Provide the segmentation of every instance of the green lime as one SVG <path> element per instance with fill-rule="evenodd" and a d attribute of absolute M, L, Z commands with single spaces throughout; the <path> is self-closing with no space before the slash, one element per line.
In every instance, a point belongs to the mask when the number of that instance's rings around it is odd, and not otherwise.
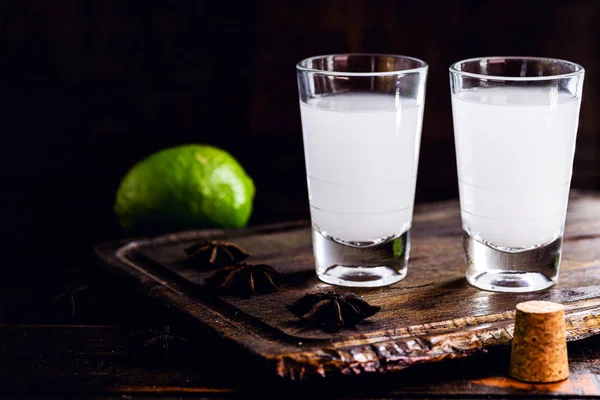
<path fill-rule="evenodd" d="M 202 228 L 233 228 L 245 226 L 251 214 L 255 190 L 254 183 L 234 157 L 222 149 L 205 145 L 186 145 L 163 150 L 151 155 L 132 167 L 122 180 L 116 196 L 115 211 L 119 217 L 121 225 L 129 231 L 139 233 L 150 233 Z"/>

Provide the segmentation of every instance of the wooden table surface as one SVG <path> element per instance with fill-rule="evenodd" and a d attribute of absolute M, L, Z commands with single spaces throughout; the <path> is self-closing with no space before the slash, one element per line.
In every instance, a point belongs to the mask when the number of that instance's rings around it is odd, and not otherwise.
<path fill-rule="evenodd" d="M 124 283 L 107 277 L 96 266 L 90 249 L 90 258 L 63 261 L 32 277 L 24 267 L 0 282 L 0 399 L 26 396 L 33 398 L 61 397 L 112 398 L 164 398 L 303 397 L 322 393 L 337 398 L 535 398 L 587 398 L 600 395 L 600 336 L 568 344 L 571 374 L 568 381 L 554 384 L 527 384 L 507 378 L 508 350 L 501 348 L 467 359 L 445 361 L 439 364 L 418 366 L 389 376 L 369 376 L 291 383 L 252 372 L 251 363 L 237 352 L 212 338 L 190 333 L 190 323 L 147 300 Z M 600 206 L 600 194 L 585 194 L 592 200 Z"/>

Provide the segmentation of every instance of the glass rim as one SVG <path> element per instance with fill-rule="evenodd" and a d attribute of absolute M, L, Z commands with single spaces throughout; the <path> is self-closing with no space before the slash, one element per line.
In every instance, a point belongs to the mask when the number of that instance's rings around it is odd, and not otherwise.
<path fill-rule="evenodd" d="M 428 64 L 423 60 L 413 57 L 401 55 L 385 53 L 334 53 L 332 54 L 326 54 L 309 57 L 302 60 L 296 64 L 296 70 L 303 72 L 309 72 L 332 76 L 349 76 L 360 77 L 383 76 L 387 76 L 412 73 L 424 71 L 428 70 Z M 315 68 L 310 68 L 302 65 L 310 61 L 334 56 L 360 56 L 383 57 L 391 57 L 397 59 L 411 60 L 417 62 L 420 66 L 413 68 L 389 71 L 369 72 L 331 71 Z"/>
<path fill-rule="evenodd" d="M 581 65 L 574 62 L 562 59 L 547 57 L 513 56 L 492 56 L 488 57 L 476 57 L 457 61 L 450 65 L 449 70 L 451 73 L 468 77 L 482 79 L 504 81 L 541 81 L 561 79 L 584 74 L 585 70 Z M 575 71 L 561 74 L 541 76 L 519 77 L 496 75 L 489 75 L 462 71 L 456 67 L 460 64 L 464 64 L 470 62 L 483 61 L 485 60 L 522 60 L 541 61 L 562 63 L 570 66 L 574 68 Z"/>

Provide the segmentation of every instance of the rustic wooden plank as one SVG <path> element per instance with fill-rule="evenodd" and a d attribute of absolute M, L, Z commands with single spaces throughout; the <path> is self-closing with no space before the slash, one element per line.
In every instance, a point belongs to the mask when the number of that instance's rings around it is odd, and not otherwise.
<path fill-rule="evenodd" d="M 188 232 L 131 242 L 127 246 L 109 245 L 98 248 L 98 252 L 107 261 L 145 287 L 153 298 L 215 330 L 223 337 L 241 345 L 258 356 L 263 365 L 281 376 L 297 379 L 315 374 L 323 376 L 397 371 L 416 364 L 466 356 L 491 347 L 510 343 L 514 306 L 522 300 L 541 299 L 564 303 L 567 308 L 569 340 L 576 340 L 600 333 L 600 196 L 575 194 L 570 204 L 564 248 L 564 259 L 559 285 L 542 293 L 508 294 L 484 292 L 469 286 L 464 279 L 464 266 L 459 211 L 455 201 L 417 207 L 413 228 L 413 242 L 408 277 L 399 284 L 384 289 L 354 290 L 373 304 L 381 306 L 383 310 L 355 329 L 330 333 L 304 327 L 283 307 L 308 292 L 329 290 L 330 286 L 318 281 L 314 274 L 309 229 L 301 223 L 256 228 L 239 231 Z M 183 251 L 184 247 L 204 236 L 224 238 L 238 243 L 251 252 L 250 262 L 266 262 L 283 273 L 279 291 L 246 299 L 233 296 L 218 296 L 204 288 L 203 280 L 210 272 L 200 271 L 190 266 Z"/>
<path fill-rule="evenodd" d="M 163 340 L 154 340 L 161 332 L 116 326 L 94 325 L 0 325 L 0 393 L 7 392 L 97 393 L 120 392 L 138 386 L 141 393 L 145 391 L 141 388 L 155 386 L 160 387 L 179 386 L 181 393 L 186 386 L 193 386 L 198 394 L 204 388 L 206 393 L 229 392 L 233 389 L 226 386 L 227 376 L 224 372 L 225 366 L 216 362 L 199 369 L 197 360 L 206 358 L 218 360 L 211 343 L 200 340 L 193 341 L 180 336 L 183 329 L 174 326 L 171 331 L 174 336 L 170 341 L 170 351 L 166 360 Z M 218 353 L 228 354 L 223 348 Z M 235 373 L 236 369 L 230 366 L 229 370 Z"/>
<path fill-rule="evenodd" d="M 600 381 L 600 336 L 568 344 L 572 376 L 567 382 L 547 385 L 533 385 L 521 383 L 505 377 L 508 366 L 508 350 L 498 349 L 471 358 L 418 366 L 388 379 L 378 376 L 346 377 L 335 378 L 324 385 L 322 380 L 308 381 L 301 385 L 289 385 L 286 381 L 269 379 L 253 370 L 251 360 L 242 361 L 237 370 L 230 362 L 214 365 L 201 361 L 224 354 L 213 342 L 188 336 L 191 346 L 181 356 L 180 362 L 167 367 L 146 365 L 136 352 L 135 329 L 117 326 L 55 325 L 0 325 L 0 399 L 19 394 L 32 398 L 49 396 L 67 398 L 88 394 L 90 398 L 105 398 L 127 396 L 138 398 L 145 396 L 165 398 L 172 396 L 223 398 L 239 397 L 250 398 L 266 395 L 266 387 L 273 397 L 290 397 L 291 392 L 301 398 L 317 393 L 335 398 L 375 398 L 420 397 L 424 396 L 469 398 L 492 395 L 513 398 L 526 394 L 527 398 L 571 397 L 597 394 Z M 177 329 L 174 334 L 185 332 Z"/>

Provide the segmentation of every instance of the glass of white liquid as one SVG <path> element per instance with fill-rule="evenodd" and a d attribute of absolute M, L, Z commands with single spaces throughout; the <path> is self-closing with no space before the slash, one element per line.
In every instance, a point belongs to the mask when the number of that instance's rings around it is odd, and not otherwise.
<path fill-rule="evenodd" d="M 520 57 L 490 57 L 460 61 L 450 66 L 450 80 L 462 223 L 467 267 L 466 278 L 472 285 L 485 290 L 508 292 L 527 292 L 545 289 L 557 283 L 562 250 L 562 242 L 569 192 L 584 74 L 584 69 L 575 63 L 555 59 Z"/>
<path fill-rule="evenodd" d="M 297 64 L 297 73 L 307 177 L 313 234 L 313 244 L 317 276 L 326 283 L 352 287 L 378 287 L 392 284 L 404 278 L 410 247 L 410 237 L 419 152 L 426 79 L 428 67 L 424 61 L 404 56 L 373 54 L 337 54 L 309 58 Z"/>

